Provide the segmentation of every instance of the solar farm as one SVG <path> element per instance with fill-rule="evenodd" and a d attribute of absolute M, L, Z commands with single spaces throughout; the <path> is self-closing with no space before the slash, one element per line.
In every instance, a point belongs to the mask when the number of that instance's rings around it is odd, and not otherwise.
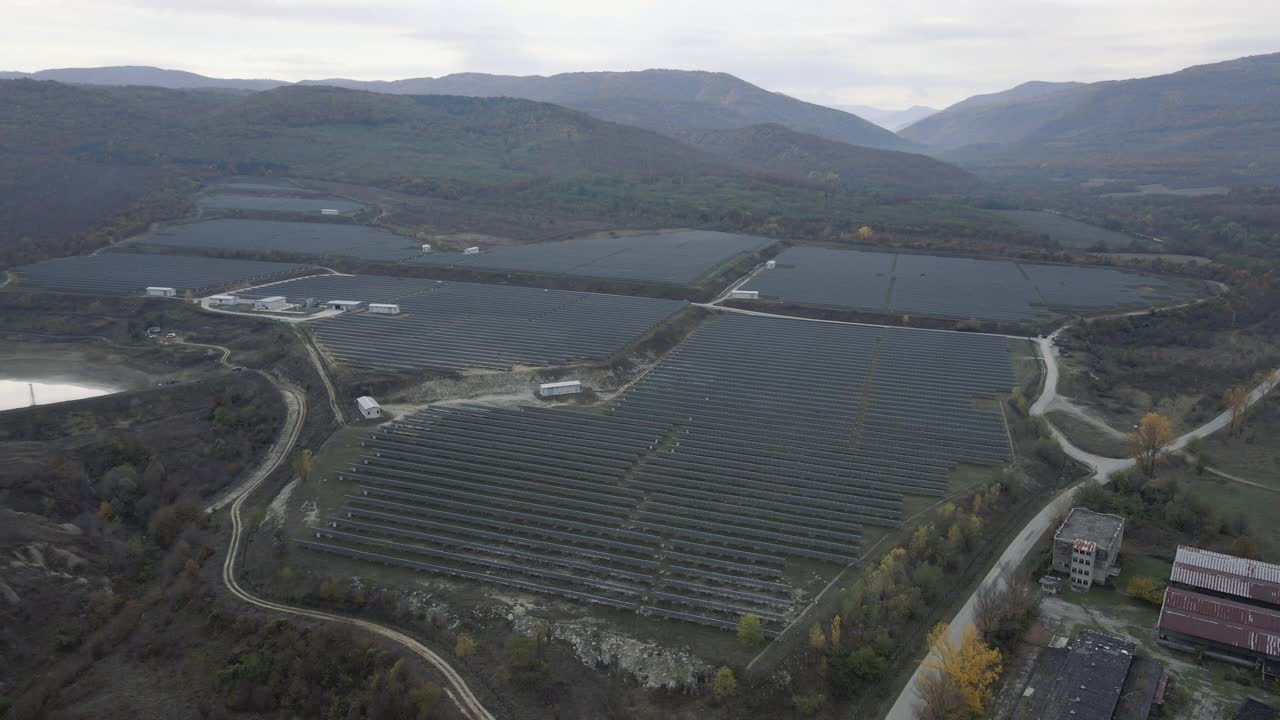
<path fill-rule="evenodd" d="M 794 564 L 830 572 L 859 558 L 864 529 L 896 526 L 902 519 L 904 495 L 945 496 L 950 474 L 958 464 L 1003 464 L 1011 458 L 1008 437 L 1000 411 L 981 409 L 975 401 L 1007 393 L 1014 383 L 1008 339 L 994 336 L 720 315 L 711 320 L 620 396 L 598 409 L 433 407 L 382 427 L 365 439 L 362 457 L 337 473 L 345 496 L 299 545 L 325 553 L 722 628 L 732 628 L 744 613 L 760 616 L 769 634 L 780 631 L 804 603 Z"/>
<path fill-rule="evenodd" d="M 99 255 L 58 258 L 13 268 L 23 284 L 50 289 L 122 295 L 143 293 L 148 286 L 172 287 L 178 291 L 206 292 L 246 283 L 277 279 L 306 269 L 301 265 L 257 261 L 179 256 L 119 253 L 104 253 Z"/>
<path fill-rule="evenodd" d="M 420 254 L 420 245 L 414 240 L 372 227 L 348 224 L 293 222 L 243 219 L 218 219 L 170 226 L 154 232 L 140 239 L 140 243 L 183 250 L 197 249 L 238 252 L 274 252 L 316 256 L 343 256 L 379 261 L 400 261 Z"/>
<path fill-rule="evenodd" d="M 706 231 L 683 231 L 659 234 L 591 239 L 579 239 L 496 247 L 475 255 L 437 252 L 419 257 L 416 262 L 440 266 L 557 274 L 684 285 L 692 283 L 738 255 L 756 250 L 771 242 L 768 238 Z"/>
<path fill-rule="evenodd" d="M 603 361 L 687 305 L 680 301 L 507 286 L 376 276 L 331 275 L 305 278 L 238 293 L 247 300 L 282 294 L 295 304 L 312 297 L 324 301 L 340 299 L 400 304 L 401 314 L 387 315 L 353 312 L 309 322 L 307 326 L 323 348 L 339 362 L 355 367 L 387 371 L 486 369 L 509 370 L 515 365 L 559 365 L 584 360 Z"/>
<path fill-rule="evenodd" d="M 319 214 L 324 209 L 337 210 L 340 215 L 348 215 L 361 210 L 364 206 L 349 200 L 328 196 L 295 197 L 275 194 L 251 194 L 231 192 L 212 192 L 198 197 L 197 204 L 201 207 L 211 209 L 238 210 L 262 212 L 297 213 Z"/>
<path fill-rule="evenodd" d="M 1023 322 L 1050 318 L 1054 310 L 1095 310 L 1117 307 L 1143 307 L 1169 300 L 1169 284 L 1154 276 L 1105 268 L 1039 264 L 1020 262 L 795 246 L 778 255 L 776 269 L 759 272 L 742 289 L 759 291 L 761 299 L 775 299 L 783 302 L 945 318 Z"/>

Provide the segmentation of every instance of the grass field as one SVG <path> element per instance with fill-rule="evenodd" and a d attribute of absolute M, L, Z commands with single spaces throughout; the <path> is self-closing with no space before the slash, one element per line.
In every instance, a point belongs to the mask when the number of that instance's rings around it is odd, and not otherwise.
<path fill-rule="evenodd" d="M 1227 473 L 1280 490 L 1280 442 L 1276 442 L 1280 434 L 1280 393 L 1274 392 L 1253 408 L 1247 417 L 1245 427 L 1239 435 L 1233 436 L 1227 433 L 1219 433 L 1203 441 L 1203 452 L 1209 465 Z"/>
<path fill-rule="evenodd" d="M 1126 440 L 1116 437 L 1068 412 L 1056 410 L 1046 413 L 1049 419 L 1074 445 L 1087 452 L 1107 457 L 1120 458 L 1129 457 L 1129 448 Z"/>
<path fill-rule="evenodd" d="M 1128 235 L 1085 223 L 1053 212 L 1030 210 L 1004 210 L 995 212 L 1027 232 L 1039 236 L 1044 236 L 1066 248 L 1085 249 L 1093 248 L 1114 249 L 1126 249 L 1141 241 Z"/>

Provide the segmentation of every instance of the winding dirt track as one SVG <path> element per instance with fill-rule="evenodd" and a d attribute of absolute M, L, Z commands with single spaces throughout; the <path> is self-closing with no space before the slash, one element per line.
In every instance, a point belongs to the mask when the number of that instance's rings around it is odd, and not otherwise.
<path fill-rule="evenodd" d="M 288 410 L 287 418 L 280 438 L 264 460 L 243 483 L 236 487 L 229 496 L 232 528 L 230 541 L 223 565 L 222 578 L 228 590 L 238 599 L 260 608 L 297 616 L 343 624 L 373 633 L 399 643 L 434 667 L 446 680 L 445 692 L 465 717 L 471 720 L 496 720 L 472 692 L 460 674 L 443 658 L 409 635 L 371 621 L 267 601 L 252 594 L 239 585 L 234 573 L 244 525 L 241 516 L 242 507 L 252 492 L 288 458 L 300 435 L 306 414 L 306 397 L 303 391 L 263 374 L 281 392 Z M 230 350 L 210 345 L 225 352 L 219 362 L 226 363 Z M 222 505 L 215 504 L 211 511 Z"/>

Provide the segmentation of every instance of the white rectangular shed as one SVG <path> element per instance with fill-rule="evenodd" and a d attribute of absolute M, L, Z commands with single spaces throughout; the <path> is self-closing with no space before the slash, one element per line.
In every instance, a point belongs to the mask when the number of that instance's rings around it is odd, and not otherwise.
<path fill-rule="evenodd" d="M 541 397 L 547 397 L 580 393 L 582 390 L 581 381 L 572 380 L 574 381 L 566 381 L 540 384 L 539 393 Z"/>
<path fill-rule="evenodd" d="M 767 261 L 765 265 L 767 269 L 771 270 L 776 268 L 777 261 L 772 259 Z"/>
<path fill-rule="evenodd" d="M 240 299 L 236 296 L 231 294 L 221 294 L 210 296 L 208 300 L 209 305 L 234 305 L 238 303 Z"/>
<path fill-rule="evenodd" d="M 171 287 L 165 287 L 154 286 L 146 288 L 146 295 L 152 297 L 176 297 L 176 289 Z"/>
<path fill-rule="evenodd" d="M 735 289 L 730 292 L 730 299 L 759 299 L 759 292 L 754 290 L 749 290 Z"/>
<path fill-rule="evenodd" d="M 357 399 L 357 406 L 362 416 L 367 419 L 382 418 L 382 409 L 379 403 L 373 398 L 369 396 L 362 396 Z"/>
<path fill-rule="evenodd" d="M 375 314 L 398 314 L 402 311 L 398 304 L 384 303 L 369 303 L 368 308 L 369 312 Z"/>
<path fill-rule="evenodd" d="M 349 311 L 358 308 L 362 303 L 362 301 L 348 300 L 331 300 L 326 303 L 326 306 L 333 310 L 342 311 Z"/>
<path fill-rule="evenodd" d="M 335 209 L 321 209 L 321 214 L 328 216 L 335 216 L 340 214 L 339 210 Z"/>
<path fill-rule="evenodd" d="M 277 311 L 285 309 L 288 305 L 287 298 L 283 296 L 271 296 L 263 298 L 254 301 L 253 308 L 256 311 Z"/>
<path fill-rule="evenodd" d="M 432 246 L 428 243 L 422 243 L 421 246 L 421 250 L 424 254 L 432 252 Z"/>
<path fill-rule="evenodd" d="M 480 249 L 478 246 L 469 247 L 464 249 L 463 253 L 467 255 L 476 255 L 480 253 Z"/>

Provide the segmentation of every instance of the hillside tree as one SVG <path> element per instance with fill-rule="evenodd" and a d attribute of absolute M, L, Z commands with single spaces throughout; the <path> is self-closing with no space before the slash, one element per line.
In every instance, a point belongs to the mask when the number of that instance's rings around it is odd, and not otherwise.
<path fill-rule="evenodd" d="M 1230 413 L 1230 419 L 1229 432 L 1234 435 L 1239 433 L 1243 428 L 1248 407 L 1248 401 L 1249 389 L 1243 385 L 1236 385 L 1225 392 L 1223 402 Z"/>
<path fill-rule="evenodd" d="M 926 676 L 932 674 L 949 676 L 959 690 L 966 712 L 973 717 L 982 716 L 990 699 L 992 686 L 1000 677 L 1002 670 L 1002 657 L 1000 651 L 989 646 L 980 639 L 976 627 L 972 624 L 965 626 L 959 645 L 954 641 L 948 624 L 942 623 L 935 626 L 929 635 L 930 655 L 925 659 Z M 938 678 L 937 682 L 946 682 Z"/>
<path fill-rule="evenodd" d="M 755 615 L 748 614 L 741 617 L 737 628 L 737 636 L 740 642 L 750 647 L 755 648 L 764 644 L 765 638 L 761 618 Z"/>
<path fill-rule="evenodd" d="M 1131 439 L 1133 457 L 1146 475 L 1154 476 L 1156 464 L 1163 450 L 1174 438 L 1172 427 L 1168 419 L 1154 412 L 1145 414 Z"/>

